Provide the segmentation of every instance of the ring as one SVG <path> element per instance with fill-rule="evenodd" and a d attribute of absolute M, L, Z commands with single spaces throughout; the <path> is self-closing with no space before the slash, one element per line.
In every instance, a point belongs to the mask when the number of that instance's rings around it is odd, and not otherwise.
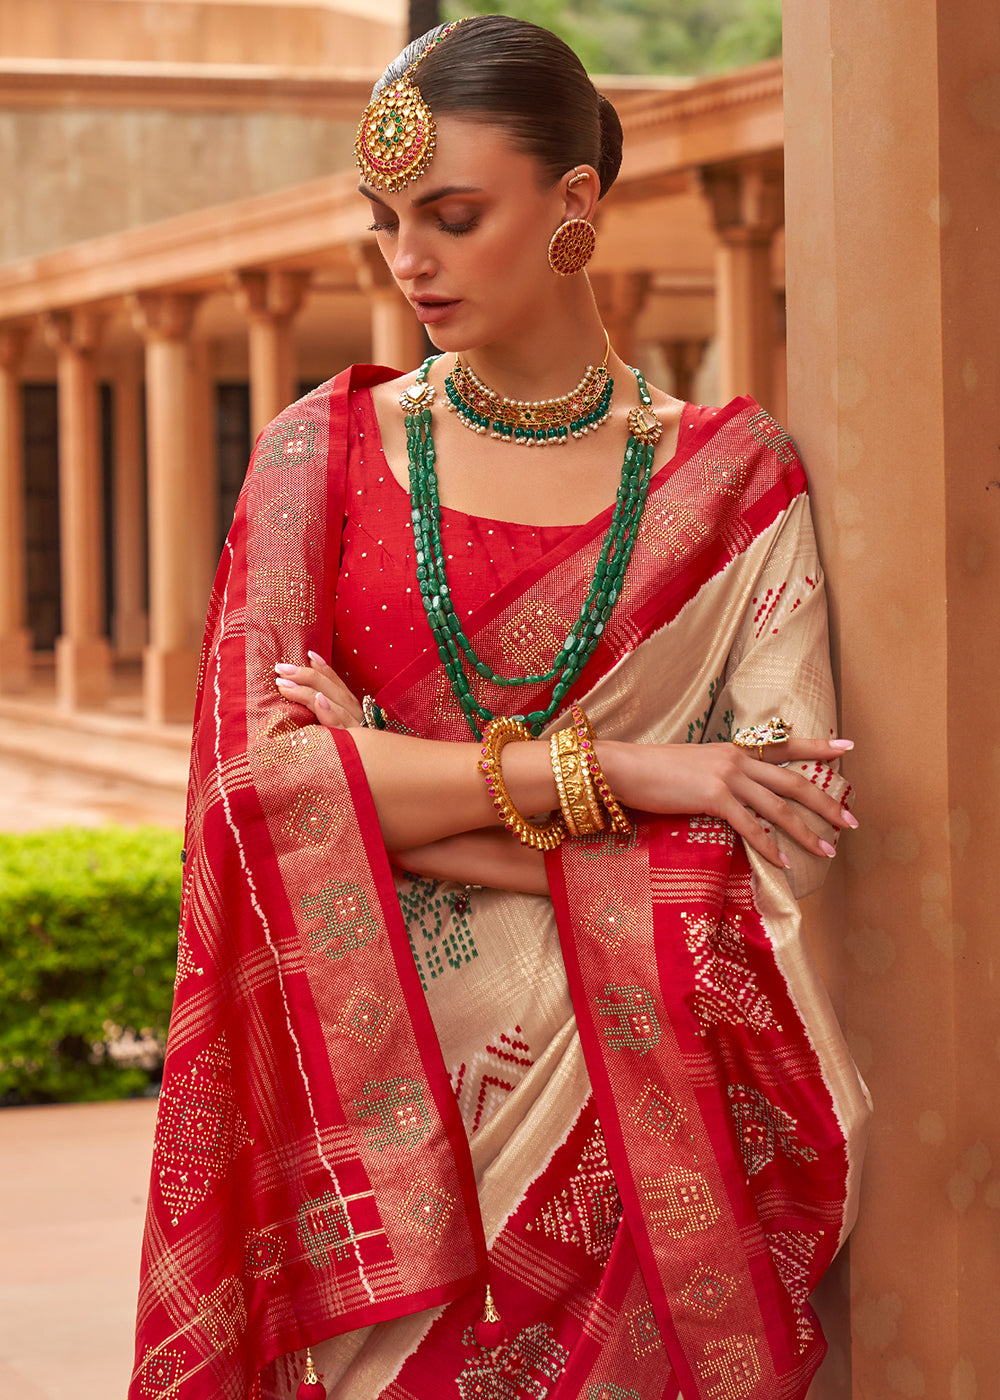
<path fill-rule="evenodd" d="M 764 761 L 763 748 L 764 744 L 780 744 L 788 741 L 793 725 L 778 716 L 773 716 L 765 722 L 739 729 L 733 734 L 731 742 L 736 746 L 744 748 L 757 748 L 759 761 Z"/>

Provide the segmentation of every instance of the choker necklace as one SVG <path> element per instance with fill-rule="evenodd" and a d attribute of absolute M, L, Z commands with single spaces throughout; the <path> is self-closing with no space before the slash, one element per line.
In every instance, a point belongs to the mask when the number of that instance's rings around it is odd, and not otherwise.
<path fill-rule="evenodd" d="M 597 429 L 608 417 L 614 384 L 607 367 L 610 353 L 610 337 L 605 329 L 606 347 L 604 359 L 600 366 L 589 365 L 578 385 L 569 393 L 558 398 L 526 402 L 507 399 L 491 389 L 456 354 L 456 366 L 444 381 L 449 407 L 465 426 L 480 434 L 488 433 L 492 438 L 529 446 L 563 443 Z"/>
<path fill-rule="evenodd" d="M 630 367 L 638 385 L 640 404 L 628 412 L 629 435 L 612 519 L 597 558 L 594 574 L 582 606 L 549 670 L 522 676 L 500 676 L 473 648 L 451 603 L 440 525 L 440 508 L 431 423 L 435 388 L 427 383 L 427 374 L 438 357 L 433 356 L 421 366 L 415 382 L 399 395 L 406 426 L 411 505 L 418 584 L 429 624 L 450 685 L 472 731 L 478 737 L 495 715 L 475 698 L 465 669 L 500 687 L 525 686 L 540 688 L 554 682 L 548 706 L 513 716 L 536 736 L 559 709 L 596 647 L 622 589 L 624 577 L 645 503 L 655 451 L 661 430 L 641 371 Z"/>

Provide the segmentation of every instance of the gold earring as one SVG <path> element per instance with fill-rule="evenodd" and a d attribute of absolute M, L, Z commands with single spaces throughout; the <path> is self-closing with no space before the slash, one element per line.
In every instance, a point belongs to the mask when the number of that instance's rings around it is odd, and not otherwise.
<path fill-rule="evenodd" d="M 561 276 L 570 276 L 582 271 L 592 257 L 596 244 L 596 235 L 593 226 L 587 220 L 578 218 L 566 221 L 557 228 L 550 241 L 548 248 L 548 260 L 553 272 Z"/>
<path fill-rule="evenodd" d="M 574 175 L 568 182 L 567 189 L 571 189 L 590 178 L 587 172 L 580 172 L 574 166 Z"/>

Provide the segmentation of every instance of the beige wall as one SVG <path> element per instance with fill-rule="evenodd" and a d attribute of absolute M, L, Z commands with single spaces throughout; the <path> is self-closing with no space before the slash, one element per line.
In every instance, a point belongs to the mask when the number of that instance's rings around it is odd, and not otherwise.
<path fill-rule="evenodd" d="M 141 0 L 0 0 L 0 55 L 5 57 L 173 63 L 231 63 L 293 67 L 380 70 L 402 44 L 405 10 L 402 0 L 280 0 L 161 0 L 153 5 Z"/>
<path fill-rule="evenodd" d="M 249 112 L 224 113 L 158 110 L 36 109 L 0 111 L 0 188 L 8 194 L 0 227 L 0 262 L 36 255 L 85 239 L 152 222 L 181 213 L 271 191 L 332 173 L 350 164 L 355 123 L 289 113 Z"/>

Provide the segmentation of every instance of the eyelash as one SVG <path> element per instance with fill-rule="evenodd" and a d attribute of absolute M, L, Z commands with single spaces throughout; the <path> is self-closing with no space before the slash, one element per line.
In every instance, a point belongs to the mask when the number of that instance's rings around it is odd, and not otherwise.
<path fill-rule="evenodd" d="M 478 224 L 478 219 L 473 218 L 463 223 L 457 224 L 449 224 L 443 221 L 438 221 L 438 230 L 458 237 L 473 230 Z M 386 223 L 380 223 L 376 221 L 368 226 L 369 231 L 377 233 L 394 233 L 397 229 L 397 225 Z"/>

